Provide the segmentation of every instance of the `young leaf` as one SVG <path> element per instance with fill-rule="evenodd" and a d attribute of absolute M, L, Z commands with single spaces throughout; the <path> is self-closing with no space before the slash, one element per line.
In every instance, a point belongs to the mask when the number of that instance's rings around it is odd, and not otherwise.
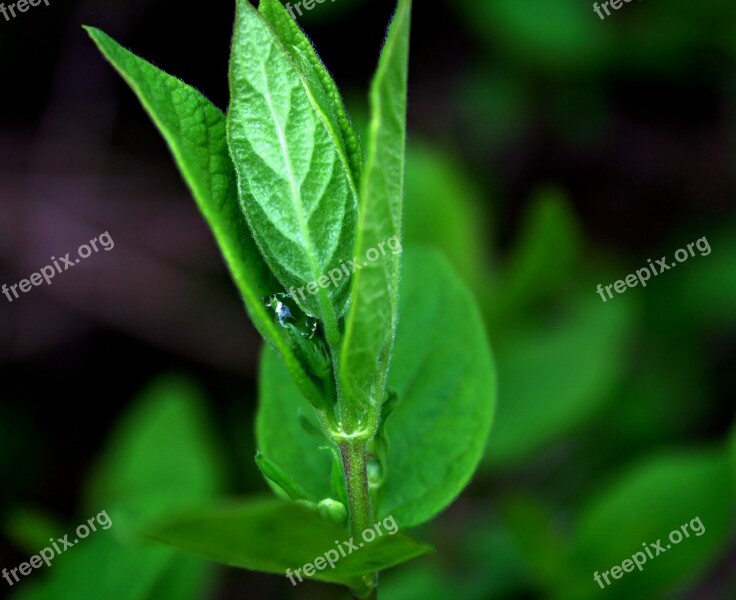
<path fill-rule="evenodd" d="M 363 160 L 363 154 L 359 139 L 346 109 L 341 95 L 334 81 L 318 55 L 313 45 L 291 16 L 278 0 L 260 0 L 259 11 L 273 28 L 294 62 L 302 68 L 303 75 L 307 79 L 323 113 L 333 127 L 346 151 L 355 186 L 359 184 Z"/>
<path fill-rule="evenodd" d="M 298 500 L 306 500 L 307 498 L 303 490 L 293 480 L 286 472 L 259 452 L 256 453 L 255 461 L 259 469 L 266 480 L 277 492 L 280 490 L 279 496 L 285 499 Z"/>
<path fill-rule="evenodd" d="M 287 335 L 276 323 L 262 302 L 263 298 L 277 291 L 280 286 L 264 262 L 252 238 L 238 206 L 235 173 L 226 143 L 225 116 L 199 92 L 128 51 L 100 30 L 88 27 L 87 32 L 102 53 L 133 90 L 167 142 L 179 168 L 215 238 L 244 301 L 247 310 L 256 328 L 283 356 L 293 377 L 305 395 L 315 401 L 320 400 L 320 393 L 292 353 Z"/>
<path fill-rule="evenodd" d="M 469 482 L 483 454 L 491 425 L 496 395 L 496 378 L 485 327 L 473 297 L 446 261 L 433 251 L 405 252 L 401 294 L 401 316 L 389 383 L 398 395 L 398 404 L 385 424 L 387 437 L 390 444 L 386 462 L 385 482 L 379 491 L 379 515 L 393 515 L 403 529 L 425 522 L 447 507 Z"/>
<path fill-rule="evenodd" d="M 255 239 L 266 261 L 284 286 L 305 311 L 323 319 L 329 343 L 336 344 L 337 320 L 344 308 L 340 295 L 346 279 L 333 286 L 317 286 L 318 280 L 350 257 L 357 207 L 357 198 L 350 171 L 341 148 L 331 133 L 329 125 L 291 57 L 262 16 L 246 0 L 238 0 L 230 70 L 231 99 L 227 122 L 228 142 L 237 175 L 240 203 Z M 317 289 L 315 294 L 298 290 L 310 284 Z"/>
<path fill-rule="evenodd" d="M 368 451 L 371 458 L 368 463 L 368 476 L 371 489 L 379 489 L 385 480 L 387 459 L 390 445 L 386 431 L 386 422 L 394 410 L 398 402 L 398 396 L 394 390 L 389 390 L 382 407 L 379 424 L 375 435 L 368 445 Z"/>
<path fill-rule="evenodd" d="M 331 485 L 333 498 L 337 500 L 347 507 L 348 501 L 345 485 L 345 479 L 343 465 L 340 452 L 335 445 L 319 447 L 324 452 L 328 452 L 332 458 L 331 479 Z"/>
<path fill-rule="evenodd" d="M 410 26 L 411 0 L 400 0 L 396 14 L 392 22 L 370 93 L 371 118 L 367 143 L 366 159 L 361 184 L 361 200 L 354 255 L 361 257 L 393 236 L 400 237 L 404 182 L 408 57 Z M 374 262 L 370 262 L 353 274 L 351 289 L 351 304 L 347 316 L 339 372 L 339 377 L 347 401 L 359 408 L 378 407 L 384 398 L 386 382 L 394 342 L 397 320 L 400 254 L 393 254 Z"/>
<path fill-rule="evenodd" d="M 232 566 L 286 576 L 289 569 L 297 583 L 296 575 L 292 572 L 333 550 L 334 568 L 324 568 L 315 572 L 313 579 L 346 585 L 356 590 L 364 590 L 362 575 L 386 569 L 426 553 L 431 549 L 401 533 L 390 534 L 382 528 L 383 534 L 375 536 L 374 542 L 366 543 L 357 535 L 352 540 L 357 549 L 341 557 L 336 546 L 351 539 L 347 530 L 320 516 L 317 510 L 295 503 L 288 503 L 277 500 L 252 500 L 241 505 L 208 510 L 180 517 L 157 528 L 150 535 L 156 539 L 191 553 Z"/>

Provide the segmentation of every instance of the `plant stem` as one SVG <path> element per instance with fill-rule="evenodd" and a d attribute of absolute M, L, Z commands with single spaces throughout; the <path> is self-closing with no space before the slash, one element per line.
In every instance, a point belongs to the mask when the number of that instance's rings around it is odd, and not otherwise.
<path fill-rule="evenodd" d="M 339 444 L 343 465 L 348 502 L 350 527 L 353 537 L 359 538 L 364 530 L 373 526 L 373 513 L 371 497 L 368 482 L 366 459 L 366 441 L 344 441 Z M 364 598 L 375 600 L 378 577 L 378 573 L 374 573 L 363 578 L 372 589 L 370 595 Z"/>
<path fill-rule="evenodd" d="M 360 534 L 366 529 L 372 526 L 373 519 L 371 501 L 368 484 L 366 461 L 366 442 L 343 442 L 340 447 L 345 475 L 347 495 L 348 496 L 351 531 L 355 537 Z"/>

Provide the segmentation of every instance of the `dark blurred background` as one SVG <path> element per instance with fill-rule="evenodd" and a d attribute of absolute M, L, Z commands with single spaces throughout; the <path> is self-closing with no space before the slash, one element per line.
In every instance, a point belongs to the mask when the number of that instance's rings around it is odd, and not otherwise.
<path fill-rule="evenodd" d="M 662 452 L 721 447 L 734 424 L 736 292 L 736 5 L 731 0 L 631 2 L 602 21 L 584 0 L 431 1 L 415 4 L 411 58 L 406 243 L 434 244 L 447 253 L 479 297 L 500 367 L 499 407 L 487 464 L 469 491 L 427 534 L 441 548 L 436 561 L 387 578 L 387 598 L 428 598 L 451 589 L 462 598 L 570 598 L 553 557 L 574 545 L 576 522 L 601 487 Z M 225 468 L 223 488 L 231 495 L 265 491 L 252 460 L 259 344 L 211 238 L 159 135 L 129 90 L 97 52 L 80 25 L 95 25 L 153 63 L 197 88 L 224 110 L 228 103 L 227 72 L 233 3 L 171 3 L 154 0 L 51 0 L 0 24 L 0 283 L 13 284 L 107 230 L 115 244 L 11 303 L 0 295 L 0 477 L 0 515 L 8 524 L 0 551 L 0 566 L 15 566 L 29 557 L 17 515 L 25 511 L 73 524 L 81 520 L 80 495 L 98 457 L 133 399 L 162 373 L 184 374 L 200 389 Z M 391 1 L 339 0 L 317 6 L 300 19 L 339 84 L 358 123 L 364 120 L 366 91 L 393 8 Z M 688 579 L 611 597 L 736 598 L 733 517 L 722 526 L 723 538 Z M 222 570 L 202 598 L 325 598 L 334 590 L 311 583 L 294 590 L 281 578 Z M 603 305 L 595 290 L 706 235 L 713 251 Z M 621 561 L 644 541 L 634 530 L 623 546 Z M 555 531 L 544 542 L 524 529 Z M 488 532 L 472 542 L 461 532 Z M 39 571 L 19 585 L 50 576 Z M 540 406 L 564 407 L 548 415 Z M 734 496 L 721 499 L 732 510 Z"/>

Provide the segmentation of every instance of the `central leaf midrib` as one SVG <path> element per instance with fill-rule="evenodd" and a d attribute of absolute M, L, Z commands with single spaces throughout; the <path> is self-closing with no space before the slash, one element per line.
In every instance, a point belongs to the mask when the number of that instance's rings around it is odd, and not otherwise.
<path fill-rule="evenodd" d="M 270 83 L 266 66 L 262 63 L 260 67 L 265 81 L 264 97 L 276 129 L 279 144 L 291 193 L 291 200 L 297 217 L 298 227 L 306 245 L 310 249 L 309 261 L 313 282 L 320 275 L 318 266 L 315 262 L 315 252 L 308 226 L 303 212 L 301 187 L 296 181 L 285 137 L 285 132 L 282 128 L 273 104 L 270 89 Z"/>

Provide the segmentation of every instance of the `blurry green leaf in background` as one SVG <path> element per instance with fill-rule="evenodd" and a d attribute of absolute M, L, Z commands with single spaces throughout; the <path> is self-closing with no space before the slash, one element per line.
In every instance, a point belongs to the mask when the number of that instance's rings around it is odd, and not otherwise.
<path fill-rule="evenodd" d="M 526 326 L 510 333 L 500 341 L 498 365 L 501 394 L 497 418 L 498 427 L 491 439 L 488 457 L 491 464 L 508 467 L 530 458 L 549 444 L 581 425 L 612 399 L 611 391 L 620 383 L 620 376 L 627 363 L 627 341 L 632 325 L 630 308 L 623 299 L 615 304 L 605 305 L 592 294 L 585 298 L 577 298 L 558 320 L 547 326 Z"/>
<path fill-rule="evenodd" d="M 101 529 L 54 559 L 50 569 L 42 568 L 31 580 L 23 581 L 13 597 L 18 600 L 73 600 L 99 598 L 107 600 L 197 600 L 211 583 L 212 567 L 204 562 L 180 555 L 175 551 L 141 539 L 142 528 L 174 511 L 198 505 L 214 497 L 222 488 L 223 469 L 204 413 L 202 393 L 188 379 L 174 376 L 157 379 L 138 398 L 112 433 L 111 440 L 94 469 L 79 517 L 80 521 L 105 510 L 113 523 L 108 530 Z M 69 523 L 63 530 L 71 532 L 77 523 Z"/>
<path fill-rule="evenodd" d="M 724 548 L 730 536 L 735 514 L 736 498 L 728 458 L 724 446 L 711 450 L 697 451 L 680 450 L 653 458 L 631 468 L 607 489 L 593 498 L 581 517 L 570 559 L 571 580 L 557 597 L 566 599 L 598 597 L 599 587 L 593 580 L 593 573 L 606 571 L 660 539 L 665 552 L 647 560 L 641 571 L 637 569 L 617 580 L 611 579 L 611 590 L 618 598 L 648 599 L 665 590 L 672 593 L 685 583 L 692 582 Z M 669 533 L 696 518 L 700 519 L 704 532 L 692 533 L 699 525 L 690 528 L 690 535 L 675 545 L 668 538 Z"/>
<path fill-rule="evenodd" d="M 454 4 L 483 41 L 501 45 L 509 57 L 518 62 L 535 62 L 537 67 L 542 70 L 566 71 L 592 68 L 602 59 L 609 33 L 603 28 L 596 27 L 592 6 L 572 0 L 558 0 L 554 2 L 543 0 L 522 0 L 515 2 L 507 2 L 503 0 L 478 0 Z"/>
<path fill-rule="evenodd" d="M 735 222 L 730 222 L 725 226 L 719 227 L 713 231 L 702 231 L 698 237 L 705 235 L 711 248 L 711 253 L 704 256 L 697 254 L 679 269 L 668 275 L 668 279 L 660 281 L 650 297 L 654 321 L 662 328 L 671 327 L 671 322 L 677 322 L 679 327 L 671 333 L 688 336 L 699 333 L 720 333 L 734 330 L 736 326 L 736 251 Z M 678 233 L 679 244 L 689 239 Z M 673 242 L 672 246 L 676 249 L 678 242 Z"/>
<path fill-rule="evenodd" d="M 494 325 L 496 320 L 508 319 L 510 315 L 528 312 L 534 305 L 561 291 L 566 291 L 571 282 L 576 279 L 576 269 L 580 271 L 583 246 L 582 234 L 571 206 L 565 194 L 551 186 L 538 189 L 530 200 L 530 206 L 523 222 L 511 255 L 504 266 L 502 282 L 488 296 L 492 307 L 489 318 Z"/>
<path fill-rule="evenodd" d="M 408 244 L 432 247 L 441 251 L 467 283 L 476 293 L 485 289 L 490 272 L 490 223 L 482 193 L 469 175 L 452 155 L 436 147 L 413 138 L 408 144 L 406 171 L 406 195 L 404 217 L 404 238 Z"/>

